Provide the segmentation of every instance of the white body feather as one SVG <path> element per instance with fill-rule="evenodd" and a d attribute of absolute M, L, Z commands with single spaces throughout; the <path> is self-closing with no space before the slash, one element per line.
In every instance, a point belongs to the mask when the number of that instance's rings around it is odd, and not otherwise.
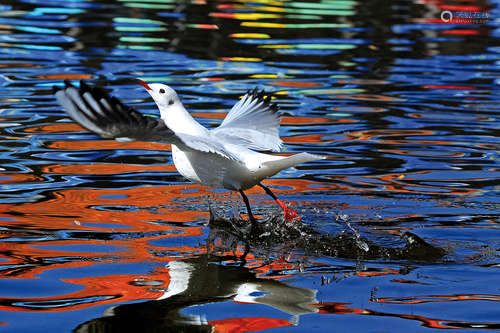
<path fill-rule="evenodd" d="M 223 147 L 235 159 L 229 159 L 215 152 L 207 152 L 185 147 L 172 146 L 172 155 L 175 166 L 181 175 L 193 182 L 215 188 L 224 188 L 232 190 L 246 190 L 256 185 L 262 180 L 272 176 L 284 169 L 306 162 L 324 158 L 317 155 L 302 153 L 287 157 L 270 155 L 254 151 L 247 147 L 264 147 L 279 150 L 282 142 L 278 134 L 279 120 L 277 116 L 271 117 L 272 113 L 266 109 L 261 110 L 263 102 L 258 103 L 247 95 L 231 109 L 221 126 L 212 130 L 208 130 L 200 124 L 191 116 L 180 102 L 167 107 L 157 102 L 163 120 L 168 127 L 177 133 L 203 137 L 211 141 L 220 143 Z M 243 122 L 248 123 L 244 129 Z"/>

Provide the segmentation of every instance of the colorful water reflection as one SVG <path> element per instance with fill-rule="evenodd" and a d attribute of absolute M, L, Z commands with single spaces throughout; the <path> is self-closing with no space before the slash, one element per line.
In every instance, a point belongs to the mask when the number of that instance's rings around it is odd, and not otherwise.
<path fill-rule="evenodd" d="M 226 332 L 309 330 L 367 330 L 498 329 L 497 302 L 499 175 L 498 94 L 500 51 L 497 2 L 399 1 L 241 1 L 7 1 L 0 5 L 0 168 L 0 323 L 10 332 L 66 331 L 187 330 Z M 401 247 L 401 234 L 409 229 L 430 243 L 448 250 L 445 258 L 424 263 L 413 260 L 360 260 L 350 257 L 313 256 L 292 247 L 250 253 L 243 262 L 244 244 L 214 237 L 207 224 L 211 207 L 229 216 L 243 211 L 239 198 L 232 193 L 190 184 L 178 175 L 172 163 L 169 146 L 150 143 L 123 143 L 100 140 L 65 118 L 50 89 L 66 80 L 89 80 L 108 88 L 115 96 L 143 112 L 157 116 L 157 110 L 135 78 L 170 84 L 178 91 L 189 110 L 207 127 L 217 126 L 235 101 L 255 86 L 270 91 L 283 112 L 281 133 L 286 146 L 284 154 L 305 151 L 328 155 L 329 159 L 282 172 L 265 183 L 298 210 L 304 223 L 331 235 L 356 233 L 384 247 Z M 264 219 L 280 210 L 259 188 L 248 191 L 258 216 Z"/>

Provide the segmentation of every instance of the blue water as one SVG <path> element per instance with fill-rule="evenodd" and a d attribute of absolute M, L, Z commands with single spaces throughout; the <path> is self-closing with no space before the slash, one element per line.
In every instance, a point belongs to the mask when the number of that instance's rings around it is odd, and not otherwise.
<path fill-rule="evenodd" d="M 500 14 L 498 1 L 268 1 L 112 1 L 6 0 L 0 6 L 0 328 L 7 332 L 133 331 L 198 331 L 236 332 L 259 331 L 375 332 L 426 331 L 454 328 L 465 330 L 499 329 L 498 311 L 500 174 Z M 444 257 L 432 260 L 314 256 L 299 248 L 287 248 L 278 252 L 252 251 L 244 264 L 231 254 L 242 255 L 243 247 L 221 239 L 212 240 L 208 223 L 210 206 L 228 214 L 244 207 L 236 193 L 190 184 L 175 171 L 168 146 L 148 143 L 118 143 L 102 140 L 71 123 L 53 96 L 52 86 L 62 86 L 65 79 L 77 84 L 81 79 L 103 87 L 125 103 L 147 114 L 158 115 L 157 108 L 137 79 L 168 84 L 177 91 L 186 107 L 207 127 L 216 127 L 233 104 L 248 90 L 258 87 L 272 93 L 282 112 L 281 132 L 287 153 L 306 151 L 329 156 L 328 160 L 312 162 L 284 171 L 265 183 L 301 215 L 303 223 L 331 236 L 356 233 L 382 247 L 403 247 L 402 233 L 408 231 L 446 252 Z M 264 216 L 276 214 L 279 208 L 258 188 L 247 193 L 257 214 Z"/>

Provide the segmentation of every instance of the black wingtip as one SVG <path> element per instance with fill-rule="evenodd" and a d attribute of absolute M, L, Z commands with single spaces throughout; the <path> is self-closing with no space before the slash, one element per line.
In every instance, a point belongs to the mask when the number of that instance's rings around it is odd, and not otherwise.
<path fill-rule="evenodd" d="M 52 88 L 52 93 L 55 94 L 59 91 L 61 90 L 61 88 L 55 85 L 53 85 Z"/>
<path fill-rule="evenodd" d="M 279 106 L 275 103 L 272 100 L 272 94 L 268 94 L 266 95 L 265 89 L 259 90 L 256 86 L 253 90 L 249 90 L 247 91 L 247 95 L 251 96 L 251 97 L 264 102 L 264 103 L 272 112 L 277 113 L 279 112 Z"/>
<path fill-rule="evenodd" d="M 80 85 L 80 90 L 84 91 L 82 92 L 90 91 L 90 86 L 82 80 L 79 81 Z"/>
<path fill-rule="evenodd" d="M 74 87 L 74 86 L 70 81 L 66 79 L 65 81 L 64 79 L 65 88 L 67 88 Z"/>

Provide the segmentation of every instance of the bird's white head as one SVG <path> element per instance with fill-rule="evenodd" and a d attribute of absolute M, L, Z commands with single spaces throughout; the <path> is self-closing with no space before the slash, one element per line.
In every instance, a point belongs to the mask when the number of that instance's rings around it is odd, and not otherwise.
<path fill-rule="evenodd" d="M 177 108 L 183 106 L 177 94 L 173 89 L 166 85 L 157 83 L 149 84 L 145 81 L 139 80 L 139 83 L 146 89 L 153 99 L 157 105 L 160 111 L 162 119 L 166 119 L 169 110 Z"/>
<path fill-rule="evenodd" d="M 148 92 L 154 100 L 158 107 L 159 108 L 161 117 L 168 127 L 175 132 L 181 133 L 196 134 L 205 133 L 207 130 L 194 119 L 187 111 L 184 107 L 177 94 L 173 89 L 166 85 L 162 84 L 149 84 L 145 81 L 139 80 L 139 82 Z"/>

